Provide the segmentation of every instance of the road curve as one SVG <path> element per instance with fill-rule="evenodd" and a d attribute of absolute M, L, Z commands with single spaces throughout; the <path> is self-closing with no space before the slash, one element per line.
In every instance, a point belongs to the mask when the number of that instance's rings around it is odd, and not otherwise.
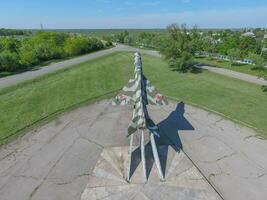
<path fill-rule="evenodd" d="M 9 76 L 2 78 L 0 78 L 0 89 L 18 84 L 22 82 L 36 78 L 40 76 L 54 72 L 59 70 L 62 69 L 68 68 L 74 65 L 101 57 L 107 55 L 108 55 L 114 52 L 125 51 L 134 51 L 138 49 L 130 47 L 129 46 L 121 45 L 117 45 L 116 47 L 96 52 L 70 59 L 62 61 L 63 62 L 54 63 L 47 66 L 41 67 L 40 69 L 32 71 L 28 71 L 20 74 Z"/>
<path fill-rule="evenodd" d="M 72 67 L 74 65 L 101 57 L 110 54 L 114 52 L 132 52 L 137 51 L 154 56 L 160 57 L 161 56 L 158 51 L 149 50 L 145 50 L 132 47 L 126 45 L 118 44 L 116 47 L 81 56 L 60 62 L 51 64 L 34 71 L 28 71 L 23 73 L 2 78 L 0 78 L 0 89 L 18 84 L 22 82 L 36 78 L 43 75 L 51 73 L 57 71 L 61 69 Z M 208 70 L 212 72 L 238 79 L 255 84 L 262 85 L 267 85 L 267 81 L 258 77 L 226 69 L 208 66 L 197 66 L 197 67 Z"/>

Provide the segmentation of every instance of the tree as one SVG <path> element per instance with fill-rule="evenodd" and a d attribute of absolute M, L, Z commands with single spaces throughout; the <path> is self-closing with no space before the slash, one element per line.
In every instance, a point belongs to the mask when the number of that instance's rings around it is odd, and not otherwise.
<path fill-rule="evenodd" d="M 168 32 L 168 37 L 166 37 L 165 41 L 163 41 L 160 51 L 165 57 L 169 62 L 169 66 L 179 71 L 185 72 L 189 70 L 192 66 L 192 60 L 194 52 L 190 37 L 186 28 L 186 25 L 182 25 L 181 27 L 176 24 L 172 24 L 174 25 L 171 25 L 167 28 Z"/>
<path fill-rule="evenodd" d="M 219 51 L 220 54 L 225 55 L 229 53 L 227 52 L 231 49 L 237 49 L 239 44 L 239 37 L 235 35 L 228 35 L 223 38 L 223 42 L 218 45 Z"/>
<path fill-rule="evenodd" d="M 32 43 L 29 41 L 25 41 L 22 45 L 19 50 L 19 62 L 22 66 L 29 67 L 33 65 L 38 63 L 39 61 L 35 50 Z"/>
<path fill-rule="evenodd" d="M 0 53 L 0 65 L 2 70 L 10 71 L 14 71 L 18 69 L 19 69 L 20 65 L 19 62 L 19 58 L 17 53 L 8 51 L 9 50 L 5 50 Z"/>
<path fill-rule="evenodd" d="M 117 42 L 124 43 L 125 37 L 127 37 L 129 34 L 129 32 L 125 30 L 126 31 L 120 32 L 122 33 L 117 34 L 114 36 L 114 40 Z"/>
<path fill-rule="evenodd" d="M 99 39 L 93 38 L 87 38 L 86 42 L 88 47 L 87 48 L 85 53 L 87 53 L 99 50 L 104 48 L 104 44 Z"/>
<path fill-rule="evenodd" d="M 239 48 L 241 49 L 242 54 L 244 57 L 250 54 L 251 53 L 256 54 L 257 52 L 257 50 L 256 39 L 251 37 L 243 37 L 245 36 L 241 37 L 240 42 Z"/>
<path fill-rule="evenodd" d="M 259 55 L 254 53 L 250 53 L 248 57 L 253 61 L 254 65 L 254 67 L 260 69 L 264 69 L 264 58 Z"/>
<path fill-rule="evenodd" d="M 231 48 L 233 49 L 229 49 L 227 52 L 228 57 L 229 56 L 231 61 L 231 65 L 233 65 L 235 61 L 236 60 L 241 58 L 241 53 L 240 49 L 236 48 Z"/>
<path fill-rule="evenodd" d="M 87 43 L 84 39 L 76 37 L 71 37 L 69 38 L 65 41 L 64 48 L 65 51 L 68 56 L 77 55 L 79 55 L 83 53 L 84 52 L 86 52 L 86 50 L 88 47 Z"/>
<path fill-rule="evenodd" d="M 26 68 L 44 61 L 61 58 L 68 56 L 78 55 L 101 49 L 105 48 L 104 47 L 103 43 L 98 39 L 81 36 L 72 35 L 64 33 L 45 32 L 41 32 L 29 38 L 17 39 L 12 37 L 8 37 L 0 38 L 0 71 L 14 71 L 19 69 Z"/>
<path fill-rule="evenodd" d="M 127 44 L 133 44 L 134 43 L 134 39 L 132 35 L 127 35 L 124 39 L 124 43 Z"/>
<path fill-rule="evenodd" d="M 257 54 L 251 53 L 250 52 L 249 57 L 253 62 L 254 64 L 254 68 L 258 69 L 259 73 L 258 76 L 260 77 L 264 77 L 262 78 L 267 79 L 267 70 L 265 66 L 266 63 L 265 62 L 263 57 Z"/>
<path fill-rule="evenodd" d="M 198 27 L 194 27 L 192 30 L 191 40 L 191 44 L 193 49 L 195 52 L 199 51 L 203 51 L 204 49 L 204 43 L 203 39 L 202 39 L 200 34 L 197 28 Z"/>
<path fill-rule="evenodd" d="M 17 52 L 17 49 L 20 47 L 21 43 L 20 41 L 12 37 L 7 37 L 2 40 L 1 41 L 1 45 L 3 50 L 6 50 L 12 52 Z"/>
<path fill-rule="evenodd" d="M 35 50 L 37 54 L 37 56 L 40 61 L 44 61 L 54 59 L 61 58 L 65 57 L 65 53 L 63 47 L 64 44 L 69 35 L 68 35 L 64 33 L 58 33 L 42 32 L 38 32 L 35 37 L 32 38 L 32 42 L 34 45 Z"/>

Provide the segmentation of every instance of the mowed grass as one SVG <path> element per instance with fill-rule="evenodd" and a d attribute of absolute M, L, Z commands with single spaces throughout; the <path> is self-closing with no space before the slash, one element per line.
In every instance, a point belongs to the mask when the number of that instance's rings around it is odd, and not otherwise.
<path fill-rule="evenodd" d="M 129 54 L 114 54 L 78 65 L 72 68 L 57 72 L 53 74 L 42 77 L 18 86 L 0 90 L 0 143 L 2 143 L 11 136 L 20 134 L 22 129 L 30 125 L 59 111 L 62 111 L 72 106 L 91 99 L 120 89 L 123 84 L 129 80 L 133 69 L 131 55 Z"/>
<path fill-rule="evenodd" d="M 239 72 L 244 73 L 251 75 L 258 76 L 260 74 L 259 70 L 255 69 L 254 70 L 252 65 L 242 64 L 237 64 L 231 65 L 231 63 L 226 61 L 219 61 L 215 59 L 211 58 L 199 57 L 194 59 L 200 63 L 216 67 L 228 69 Z"/>
<path fill-rule="evenodd" d="M 261 136 L 267 137 L 267 95 L 262 90 L 260 86 L 210 72 L 206 71 L 197 74 L 189 73 L 184 74 L 170 70 L 167 65 L 166 62 L 154 57 L 147 56 L 143 56 L 144 72 L 148 78 L 158 87 L 159 91 L 168 96 L 182 100 L 188 103 L 196 104 L 198 105 L 220 113 L 234 120 L 244 122 L 244 123 L 257 129 Z"/>
<path fill-rule="evenodd" d="M 25 127 L 30 126 L 36 122 L 50 116 L 69 109 L 76 105 L 89 101 L 97 97 L 107 94 L 120 89 L 127 83 L 129 78 L 133 76 L 133 56 L 129 53 L 118 53 L 104 57 L 75 66 L 73 68 L 57 72 L 11 88 L 0 90 L 0 143 L 3 143 L 10 136 L 16 136 L 20 134 Z M 260 86 L 248 83 L 206 71 L 197 74 L 187 73 L 183 74 L 173 71 L 168 68 L 167 63 L 159 58 L 146 55 L 143 54 L 144 73 L 158 89 L 162 93 L 168 96 L 207 108 L 218 112 L 234 120 L 242 121 L 250 126 L 255 127 L 261 135 L 267 137 L 267 94 L 263 93 Z"/>

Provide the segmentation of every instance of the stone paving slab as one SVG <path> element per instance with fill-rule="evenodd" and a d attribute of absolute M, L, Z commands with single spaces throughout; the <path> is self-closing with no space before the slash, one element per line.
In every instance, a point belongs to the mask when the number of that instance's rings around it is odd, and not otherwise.
<path fill-rule="evenodd" d="M 181 147 L 192 160 L 218 192 L 227 200 L 259 200 L 266 199 L 267 195 L 267 141 L 256 137 L 257 133 L 253 130 L 235 123 L 215 114 L 206 111 L 192 106 L 180 103 L 178 104 L 171 104 L 163 108 L 150 106 L 150 113 L 153 118 L 159 125 L 163 133 L 169 137 L 173 136 L 172 132 L 178 132 L 178 139 L 181 143 Z"/>
<path fill-rule="evenodd" d="M 100 199 L 117 200 L 128 199 L 151 200 L 155 200 L 166 199 L 170 200 L 174 199 L 189 200 L 222 200 L 216 192 L 182 151 L 176 152 L 171 146 L 159 146 L 158 149 L 161 163 L 166 166 L 165 172 L 166 182 L 160 182 L 153 159 L 151 147 L 146 146 L 146 152 L 148 172 L 148 182 L 144 183 L 141 163 L 139 161 L 132 175 L 130 183 L 126 181 L 127 168 L 128 164 L 128 155 L 129 147 L 121 147 L 105 148 L 102 153 L 95 167 L 93 172 L 89 177 L 89 182 L 81 198 L 83 200 L 95 200 Z M 134 159 L 140 161 L 140 150 L 138 155 Z M 166 151 L 168 155 L 164 155 Z"/>
<path fill-rule="evenodd" d="M 127 148 L 130 139 L 125 137 L 125 132 L 132 115 L 131 109 L 126 107 L 116 107 L 110 106 L 110 100 L 104 100 L 91 105 L 82 107 L 59 117 L 46 125 L 31 131 L 21 138 L 5 146 L 0 148 L 0 200 L 26 200 L 30 199 L 43 200 L 73 200 L 80 199 L 97 161 L 103 149 L 115 147 Z M 258 138 L 253 130 L 236 124 L 219 116 L 189 105 L 172 103 L 168 106 L 162 107 L 149 106 L 148 110 L 153 120 L 159 125 L 161 137 L 157 142 L 160 146 L 168 145 L 177 152 L 184 151 L 225 200 L 259 200 L 266 199 L 267 193 L 267 141 Z M 151 173 L 150 180 L 158 181 L 158 177 Z M 154 186 L 147 186 L 147 191 L 153 191 Z M 139 145 L 139 139 L 135 137 L 135 145 Z M 136 198 L 144 198 L 143 194 L 138 194 Z"/>

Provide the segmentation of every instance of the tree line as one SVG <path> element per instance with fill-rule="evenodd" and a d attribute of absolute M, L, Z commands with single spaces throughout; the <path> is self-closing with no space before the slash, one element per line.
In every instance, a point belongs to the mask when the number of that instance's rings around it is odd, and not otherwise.
<path fill-rule="evenodd" d="M 18 35 L 18 36 L 30 34 L 32 32 L 28 31 L 13 29 L 9 29 L 1 28 L 0 31 L 0 36 L 13 36 Z"/>
<path fill-rule="evenodd" d="M 95 38 L 91 38 L 86 36 L 73 35 L 65 33 L 47 32 L 40 32 L 29 38 L 19 39 L 12 37 L 4 37 L 0 38 L 0 71 L 12 72 L 25 69 L 41 63 L 45 61 L 56 59 L 60 59 L 83 54 L 88 53 L 102 49 L 106 47 L 101 40 Z"/>
<path fill-rule="evenodd" d="M 142 32 L 138 34 L 131 34 L 126 31 L 113 36 L 112 40 L 135 46 L 153 48 L 159 50 L 165 57 L 168 60 L 171 67 L 181 71 L 188 71 L 194 65 L 194 57 L 200 52 L 204 52 L 212 54 L 216 54 L 229 57 L 232 64 L 237 60 L 248 59 L 252 60 L 254 64 L 252 67 L 257 69 L 263 74 L 267 74 L 266 70 L 264 67 L 267 63 L 267 38 L 264 39 L 265 31 L 266 30 L 258 29 L 253 30 L 252 37 L 242 35 L 248 31 L 246 30 L 232 30 L 228 29 L 222 30 L 200 30 L 195 27 L 188 29 L 186 25 L 181 25 L 173 24 L 167 27 L 167 31 L 162 33 L 152 33 Z"/>

